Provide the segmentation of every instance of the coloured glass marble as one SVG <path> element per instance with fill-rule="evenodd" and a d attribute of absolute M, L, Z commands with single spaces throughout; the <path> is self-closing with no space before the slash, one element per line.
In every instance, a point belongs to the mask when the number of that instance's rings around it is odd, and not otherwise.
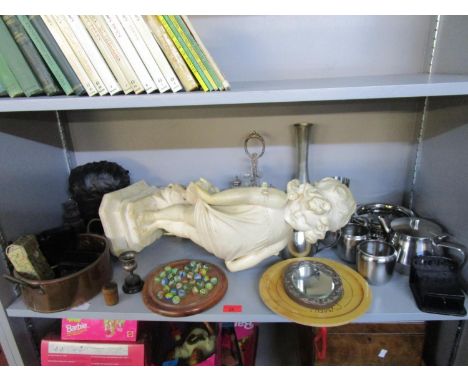
<path fill-rule="evenodd" d="M 173 267 L 169 265 L 165 266 L 163 271 L 158 276 L 154 278 L 154 282 L 162 286 L 165 293 L 157 292 L 156 297 L 161 300 L 169 301 L 176 305 L 182 303 L 180 302 L 190 294 L 203 296 L 207 295 L 214 289 L 218 282 L 217 277 L 210 276 L 210 265 L 197 261 L 192 261 L 183 267 Z"/>
<path fill-rule="evenodd" d="M 155 268 L 147 277 L 144 289 L 142 295 L 143 301 L 147 308 L 158 314 L 173 317 L 179 317 L 193 315 L 209 309 L 218 303 L 224 296 L 228 287 L 227 279 L 223 271 L 218 266 L 201 260 L 184 259 L 182 260 L 177 260 L 167 264 L 163 264 Z"/>

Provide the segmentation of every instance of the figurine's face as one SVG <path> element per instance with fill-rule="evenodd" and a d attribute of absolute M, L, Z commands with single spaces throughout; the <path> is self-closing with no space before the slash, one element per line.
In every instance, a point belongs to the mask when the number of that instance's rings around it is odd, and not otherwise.
<path fill-rule="evenodd" d="M 349 188 L 333 178 L 325 178 L 314 184 L 315 188 L 328 200 L 333 207 L 330 211 L 328 218 L 329 222 L 329 229 L 334 232 L 346 225 L 357 207 L 353 196 Z"/>
<path fill-rule="evenodd" d="M 314 243 L 318 240 L 324 238 L 329 228 L 328 223 L 328 213 L 332 207 L 328 200 L 324 198 L 316 188 L 309 184 L 301 184 L 296 179 L 288 183 L 288 197 L 289 201 L 285 213 L 285 220 L 295 229 L 299 231 L 305 231 L 307 241 Z"/>

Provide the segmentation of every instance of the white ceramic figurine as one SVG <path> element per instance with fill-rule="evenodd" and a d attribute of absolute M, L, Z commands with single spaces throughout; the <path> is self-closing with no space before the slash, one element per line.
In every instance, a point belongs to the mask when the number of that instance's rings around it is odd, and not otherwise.
<path fill-rule="evenodd" d="M 351 191 L 338 181 L 331 178 L 325 178 L 314 184 L 301 184 L 297 179 L 288 183 L 287 192 L 265 186 L 260 187 L 236 188 L 220 191 L 204 179 L 190 183 L 186 189 L 179 185 L 170 185 L 164 188 L 152 187 L 141 181 L 123 189 L 105 195 L 101 204 L 99 212 L 106 236 L 111 240 L 114 255 L 130 250 L 139 251 L 159 238 L 166 231 L 177 236 L 190 239 L 217 257 L 222 258 L 230 271 L 238 271 L 252 267 L 268 257 L 277 255 L 287 245 L 292 229 L 306 232 L 306 240 L 312 244 L 324 237 L 327 231 L 336 231 L 346 224 L 357 207 Z"/>

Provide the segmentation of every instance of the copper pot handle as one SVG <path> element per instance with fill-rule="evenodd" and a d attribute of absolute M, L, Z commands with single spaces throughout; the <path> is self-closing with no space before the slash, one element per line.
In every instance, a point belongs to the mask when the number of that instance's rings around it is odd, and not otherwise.
<path fill-rule="evenodd" d="M 34 289 L 38 289 L 39 294 L 45 295 L 44 294 L 46 293 L 41 285 L 35 285 L 27 282 L 23 280 L 18 279 L 9 275 L 5 275 L 4 273 L 3 277 L 7 280 L 13 283 L 21 285 L 23 287 L 31 288 Z"/>
<path fill-rule="evenodd" d="M 91 234 L 92 232 L 91 233 L 91 228 L 92 224 L 99 222 L 101 222 L 101 219 L 99 218 L 94 218 L 90 220 L 86 226 L 86 232 L 87 234 Z"/>

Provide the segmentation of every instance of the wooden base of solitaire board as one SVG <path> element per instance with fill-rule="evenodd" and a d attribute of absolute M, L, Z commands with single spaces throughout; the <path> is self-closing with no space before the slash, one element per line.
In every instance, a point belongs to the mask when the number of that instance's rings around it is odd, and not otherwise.
<path fill-rule="evenodd" d="M 363 277 L 347 266 L 328 259 L 320 259 L 298 258 L 282 261 L 275 264 L 266 270 L 260 279 L 259 286 L 260 295 L 266 306 L 279 315 L 299 324 L 318 327 L 332 327 L 347 324 L 366 312 L 370 305 L 371 301 L 371 291 L 367 283 Z M 324 309 L 315 309 L 306 307 L 297 303 L 288 296 L 284 288 L 283 275 L 286 268 L 291 264 L 298 261 L 311 261 L 323 263 L 333 268 L 338 274 L 342 280 L 344 292 L 342 297 L 334 306 Z"/>
<path fill-rule="evenodd" d="M 162 289 L 162 286 L 154 280 L 164 269 L 167 266 L 181 268 L 193 261 L 185 259 L 163 264 L 152 271 L 146 279 L 142 295 L 143 301 L 147 308 L 158 314 L 171 317 L 181 317 L 188 316 L 200 313 L 216 305 L 224 296 L 227 290 L 228 284 L 227 278 L 222 270 L 216 266 L 210 263 L 203 261 L 199 261 L 210 266 L 208 272 L 211 277 L 218 277 L 218 282 L 210 292 L 205 295 L 195 294 L 189 294 L 178 304 L 174 304 L 169 301 L 161 300 L 156 297 L 157 292 Z"/>

